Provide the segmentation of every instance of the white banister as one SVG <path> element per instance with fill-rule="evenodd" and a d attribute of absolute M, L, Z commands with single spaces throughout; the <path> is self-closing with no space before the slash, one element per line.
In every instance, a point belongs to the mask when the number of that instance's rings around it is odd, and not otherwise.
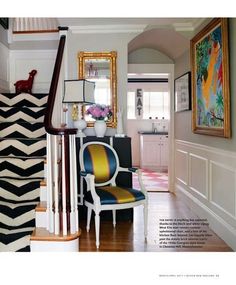
<path fill-rule="evenodd" d="M 56 102 L 61 104 L 60 96 L 56 99 L 58 84 L 60 82 L 60 73 L 63 57 L 64 48 L 66 40 L 67 28 L 59 28 L 61 34 L 51 83 L 44 122 L 47 135 L 47 175 L 48 179 L 47 188 L 47 229 L 56 234 L 61 234 L 65 236 L 79 232 L 78 221 L 78 206 L 77 204 L 78 196 L 76 150 L 75 135 L 77 131 L 76 128 L 71 128 L 63 123 L 68 123 L 67 114 L 63 108 L 61 112 L 60 120 L 64 121 L 60 127 L 54 127 L 52 122 L 54 106 Z M 47 28 L 52 28 L 51 24 L 41 19 L 41 24 Z M 68 72 L 67 64 L 64 65 L 66 78 L 67 78 Z M 36 21 L 31 23 L 34 28 L 39 21 Z M 67 50 L 64 56 L 64 58 L 67 57 Z M 43 31 L 41 25 L 39 31 Z M 62 85 L 61 83 L 61 91 L 63 91 Z M 58 166 L 58 160 L 60 160 L 60 164 Z M 16 20 L 16 25 L 19 29 L 17 22 Z"/>
<path fill-rule="evenodd" d="M 47 134 L 47 206 L 47 230 L 51 233 L 59 235 L 61 230 L 63 235 L 65 236 L 69 233 L 74 234 L 79 231 L 78 202 L 78 190 L 77 175 L 76 142 L 75 135 L 69 135 L 68 137 L 56 135 Z M 68 220 L 68 198 L 70 198 L 70 214 L 69 212 L 70 222 Z M 68 157 L 64 157 L 67 155 L 67 142 L 69 145 L 69 150 Z M 69 192 L 67 188 L 68 184 L 70 185 Z M 61 158 L 61 164 L 57 163 Z M 62 214 L 62 219 L 59 218 Z M 59 143 L 61 137 L 61 144 Z M 67 181 L 69 178 L 69 184 Z"/>

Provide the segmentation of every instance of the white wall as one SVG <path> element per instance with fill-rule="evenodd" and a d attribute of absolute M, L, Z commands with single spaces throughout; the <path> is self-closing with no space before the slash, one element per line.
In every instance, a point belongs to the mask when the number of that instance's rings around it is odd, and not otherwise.
<path fill-rule="evenodd" d="M 95 52 L 104 52 L 117 51 L 117 99 L 118 107 L 122 108 L 123 112 L 123 119 L 126 118 L 126 114 L 127 106 L 126 108 L 127 96 L 127 84 L 128 62 L 128 51 L 127 47 L 130 40 L 138 34 L 134 33 L 98 33 L 78 34 L 70 32 L 69 31 L 67 45 L 68 43 L 68 79 L 78 79 L 78 54 L 80 51 Z M 87 129 L 86 132 L 88 134 L 93 134 L 93 129 Z M 110 130 L 106 133 L 111 135 L 115 133 L 115 130 Z M 124 124 L 124 128 L 126 128 L 126 124 Z"/>
<path fill-rule="evenodd" d="M 178 195 L 185 199 L 189 207 L 201 218 L 207 218 L 210 224 L 210 227 L 230 246 L 236 251 L 236 152 L 224 151 L 223 150 L 211 147 L 180 140 L 176 140 L 175 147 L 175 162 L 176 170 L 175 187 Z"/>
<path fill-rule="evenodd" d="M 192 111 L 182 112 L 175 114 L 175 139 L 177 140 L 176 149 L 176 183 L 177 193 L 184 197 L 192 208 L 198 215 L 209 219 L 211 228 L 229 244 L 236 251 L 236 220 L 235 216 L 236 206 L 236 177 L 235 173 L 236 165 L 236 156 L 235 151 L 236 147 L 235 124 L 235 111 L 236 101 L 234 96 L 236 87 L 235 80 L 230 80 L 230 93 L 232 137 L 229 139 L 205 135 L 193 134 L 191 127 L 191 121 Z M 235 78 L 236 68 L 236 54 L 235 50 L 236 36 L 236 18 L 229 18 L 229 61 L 230 79 Z M 188 51 L 175 61 L 175 78 L 190 70 L 190 54 Z"/>
<path fill-rule="evenodd" d="M 37 73 L 35 76 L 32 91 L 34 93 L 47 93 L 49 92 L 56 55 L 57 50 L 10 50 L 10 76 L 9 80 L 10 92 L 15 93 L 15 88 L 14 83 L 19 80 L 24 80 L 28 78 L 29 74 L 28 74 L 32 69 L 36 69 Z M 61 96 L 60 94 L 62 89 L 61 85 L 64 80 L 62 77 L 63 73 L 62 72 L 58 88 L 58 92 L 54 108 L 53 117 L 53 123 L 55 127 L 60 127 L 61 119 Z"/>
<path fill-rule="evenodd" d="M 7 48 L 8 46 L 8 30 L 4 29 L 0 24 L 0 43 L 4 44 Z"/>
<path fill-rule="evenodd" d="M 192 112 L 190 111 L 184 112 L 180 112 L 175 114 L 175 138 L 181 140 L 185 140 L 187 141 L 204 145 L 210 145 L 220 149 L 235 151 L 236 147 L 236 122 L 236 112 L 234 111 L 236 107 L 236 99 L 235 95 L 236 89 L 236 82 L 234 79 L 236 76 L 236 53 L 235 49 L 236 41 L 236 18 L 229 18 L 229 64 L 230 92 L 231 120 L 231 124 L 232 136 L 230 139 L 226 138 L 196 134 L 192 132 L 191 120 Z M 190 52 L 188 51 L 180 57 L 175 60 L 175 78 L 183 74 L 191 69 L 190 64 Z M 181 127 L 185 124 L 185 128 Z"/>
<path fill-rule="evenodd" d="M 171 59 L 167 56 L 159 51 L 155 49 L 147 48 L 143 48 L 136 50 L 129 53 L 128 60 L 129 64 L 149 64 L 147 63 L 154 64 L 152 63 L 159 64 L 166 64 L 173 63 L 173 60 Z"/>
<path fill-rule="evenodd" d="M 4 45 L 0 42 L 0 65 L 1 63 L 0 72 L 0 92 L 8 92 L 9 90 L 9 49 Z"/>
<path fill-rule="evenodd" d="M 36 69 L 37 73 L 35 76 L 33 86 L 33 93 L 39 93 L 48 92 L 49 90 L 54 65 L 55 61 L 56 50 L 10 50 L 10 88 L 11 92 L 15 92 L 15 88 L 14 83 L 19 80 L 23 80 L 28 78 L 29 74 L 28 74 L 32 69 Z"/>

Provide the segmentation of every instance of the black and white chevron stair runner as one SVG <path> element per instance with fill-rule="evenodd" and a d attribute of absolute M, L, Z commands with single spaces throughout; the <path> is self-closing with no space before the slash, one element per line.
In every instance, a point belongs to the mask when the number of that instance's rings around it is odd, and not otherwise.
<path fill-rule="evenodd" d="M 4 93 L 0 95 L 0 252 L 13 251 L 30 251 L 30 236 L 35 226 L 35 207 L 39 201 L 40 191 L 40 182 L 44 177 L 44 161 L 46 154 L 46 135 L 43 123 L 48 94 L 27 94 L 29 93 L 14 94 Z"/>

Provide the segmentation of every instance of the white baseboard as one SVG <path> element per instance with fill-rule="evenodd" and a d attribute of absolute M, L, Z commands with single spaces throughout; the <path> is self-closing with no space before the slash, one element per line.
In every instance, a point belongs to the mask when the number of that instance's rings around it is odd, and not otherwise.
<path fill-rule="evenodd" d="M 236 230 L 229 224 L 216 214 L 204 204 L 201 202 L 190 193 L 185 190 L 184 188 L 177 184 L 175 185 L 176 191 L 176 195 L 180 196 L 187 204 L 200 218 L 204 218 L 208 220 L 211 229 L 222 239 L 235 251 L 236 251 Z"/>

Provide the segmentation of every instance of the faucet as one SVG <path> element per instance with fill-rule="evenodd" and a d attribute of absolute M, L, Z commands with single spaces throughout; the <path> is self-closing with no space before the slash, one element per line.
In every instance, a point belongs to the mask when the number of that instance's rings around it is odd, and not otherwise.
<path fill-rule="evenodd" d="M 152 123 L 152 131 L 153 133 L 157 133 L 157 126 L 156 128 L 155 123 Z"/>

